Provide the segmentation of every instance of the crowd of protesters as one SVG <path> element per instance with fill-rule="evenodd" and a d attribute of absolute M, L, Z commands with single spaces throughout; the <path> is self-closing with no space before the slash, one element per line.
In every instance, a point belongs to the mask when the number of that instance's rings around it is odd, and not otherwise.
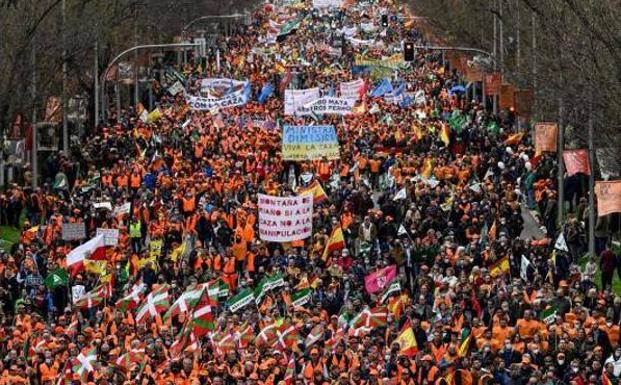
<path fill-rule="evenodd" d="M 597 254 L 581 267 L 588 205 L 579 195 L 574 213 L 562 227 L 557 222 L 556 154 L 535 154 L 529 132 L 519 132 L 511 114 L 496 115 L 463 92 L 448 92 L 464 82 L 462 74 L 451 68 L 439 53 L 421 51 L 402 67 L 362 66 L 354 62 L 357 54 L 381 62 L 401 50 L 401 41 L 424 43 L 424 38 L 408 18 L 409 12 L 395 1 L 354 1 L 329 12 L 313 10 L 310 1 L 256 10 L 251 24 L 238 27 L 233 35 L 217 39 L 219 53 L 181 68 L 188 94 L 199 95 L 202 78 L 248 80 L 253 88 L 247 104 L 211 111 L 191 111 L 182 94 L 170 95 L 161 70 L 153 80 L 159 115 L 145 119 L 141 109 L 111 110 L 98 132 L 70 153 L 50 156 L 45 169 L 52 178 L 39 189 L 14 185 L 0 198 L 1 217 L 8 225 L 21 227 L 21 239 L 0 257 L 0 384 L 103 384 L 324 385 L 617 384 L 621 375 L 621 299 L 610 287 L 619 258 L 611 249 L 611 235 L 603 219 L 598 220 Z M 314 205 L 312 238 L 288 243 L 263 242 L 258 235 L 257 193 L 290 197 L 309 185 L 320 186 L 328 197 Z M 284 115 L 284 89 L 319 87 L 324 95 L 339 95 L 339 83 L 362 78 L 365 82 L 353 115 L 300 117 Z M 336 127 L 340 150 L 339 160 L 283 161 L 280 128 L 286 124 L 330 124 Z M 67 254 L 102 229 L 119 229 L 117 245 L 106 247 L 104 261 L 85 262 L 80 270 L 67 269 Z M 385 76 L 404 88 L 406 96 L 422 91 L 424 99 L 395 102 L 371 94 Z M 246 306 L 232 308 L 230 300 L 272 278 L 281 277 L 283 281 Z M 368 293 L 365 277 L 396 265 L 398 272 L 385 293 Z M 63 224 L 83 223 L 87 233 L 81 240 L 63 241 Z M 344 245 L 325 253 L 337 226 L 343 230 Z M 540 223 L 526 230 L 522 212 L 537 211 Z M 174 308 L 182 294 L 199 290 L 199 299 Z M 193 319 L 206 303 L 210 313 L 206 327 Z M 349 30 L 340 48 L 333 48 L 336 30 Z M 294 305 L 293 294 L 306 291 L 311 295 L 302 305 Z M 297 28 L 278 36 L 278 29 L 297 20 Z M 272 84 L 275 92 L 258 102 L 266 84 Z M 446 134 L 448 120 L 463 119 Z M 139 314 L 152 304 L 156 314 Z M 562 233 L 566 248 L 556 243 Z M 595 282 L 600 267 L 602 282 Z"/>

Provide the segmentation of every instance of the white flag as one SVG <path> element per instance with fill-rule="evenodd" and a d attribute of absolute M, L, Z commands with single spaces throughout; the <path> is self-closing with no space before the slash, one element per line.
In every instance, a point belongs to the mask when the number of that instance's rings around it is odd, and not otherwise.
<path fill-rule="evenodd" d="M 398 232 L 398 236 L 404 235 L 408 235 L 406 228 L 405 228 L 402 223 L 399 227 Z"/>
<path fill-rule="evenodd" d="M 567 252 L 569 251 L 567 244 L 565 240 L 564 235 L 562 232 L 557 239 L 555 243 L 555 249 Z"/>
<path fill-rule="evenodd" d="M 406 188 L 404 187 L 394 196 L 393 200 L 395 201 L 407 199 L 407 195 Z"/>
<path fill-rule="evenodd" d="M 530 262 L 523 254 L 521 257 L 521 262 L 520 275 L 523 280 L 528 281 L 528 269 L 531 263 Z"/>

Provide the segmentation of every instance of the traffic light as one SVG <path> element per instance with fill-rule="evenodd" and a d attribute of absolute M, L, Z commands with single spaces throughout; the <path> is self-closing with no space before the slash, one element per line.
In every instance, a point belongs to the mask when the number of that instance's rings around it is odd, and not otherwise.
<path fill-rule="evenodd" d="M 382 27 L 388 27 L 388 15 L 385 14 L 381 16 L 381 23 Z"/>
<path fill-rule="evenodd" d="M 405 42 L 404 45 L 404 61 L 408 62 L 412 62 L 414 59 L 414 44 L 411 42 Z"/>

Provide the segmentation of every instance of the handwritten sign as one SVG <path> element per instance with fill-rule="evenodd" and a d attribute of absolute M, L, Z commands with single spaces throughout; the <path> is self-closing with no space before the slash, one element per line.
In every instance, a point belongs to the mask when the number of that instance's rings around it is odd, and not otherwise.
<path fill-rule="evenodd" d="M 84 223 L 63 223 L 62 226 L 62 239 L 66 241 L 71 241 L 85 239 L 86 237 L 86 229 Z"/>
<path fill-rule="evenodd" d="M 117 229 L 111 229 L 97 228 L 96 233 L 97 236 L 102 235 L 104 236 L 104 242 L 105 246 L 113 246 L 113 247 L 118 245 L 119 235 L 119 230 Z"/>
<path fill-rule="evenodd" d="M 334 126 L 330 125 L 312 126 L 291 126 L 287 125 L 283 127 L 283 142 L 282 146 L 283 158 L 286 160 L 298 161 L 309 160 L 316 160 L 326 158 L 330 160 L 339 159 L 339 147 L 336 132 Z"/>
<path fill-rule="evenodd" d="M 307 195 L 292 197 L 278 197 L 259 194 L 258 199 L 259 225 L 259 235 L 262 240 L 274 242 L 287 242 L 306 239 L 312 235 L 312 228 L 313 199 L 312 195 Z"/>
<path fill-rule="evenodd" d="M 536 123 L 534 127 L 535 129 L 535 150 L 537 154 L 544 152 L 556 152 L 557 148 L 558 124 L 546 122 Z"/>
<path fill-rule="evenodd" d="M 621 179 L 616 181 L 597 181 L 595 185 L 595 192 L 597 199 L 597 210 L 598 216 L 604 216 L 613 213 L 621 213 Z"/>

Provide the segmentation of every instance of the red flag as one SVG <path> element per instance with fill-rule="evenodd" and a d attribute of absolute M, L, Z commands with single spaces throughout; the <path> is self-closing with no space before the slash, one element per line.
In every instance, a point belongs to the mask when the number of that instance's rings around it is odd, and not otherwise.
<path fill-rule="evenodd" d="M 370 274 L 365 277 L 365 287 L 368 293 L 371 294 L 382 291 L 387 288 L 390 283 L 394 280 L 397 274 L 397 265 L 392 265 L 385 268 L 376 271 Z"/>

